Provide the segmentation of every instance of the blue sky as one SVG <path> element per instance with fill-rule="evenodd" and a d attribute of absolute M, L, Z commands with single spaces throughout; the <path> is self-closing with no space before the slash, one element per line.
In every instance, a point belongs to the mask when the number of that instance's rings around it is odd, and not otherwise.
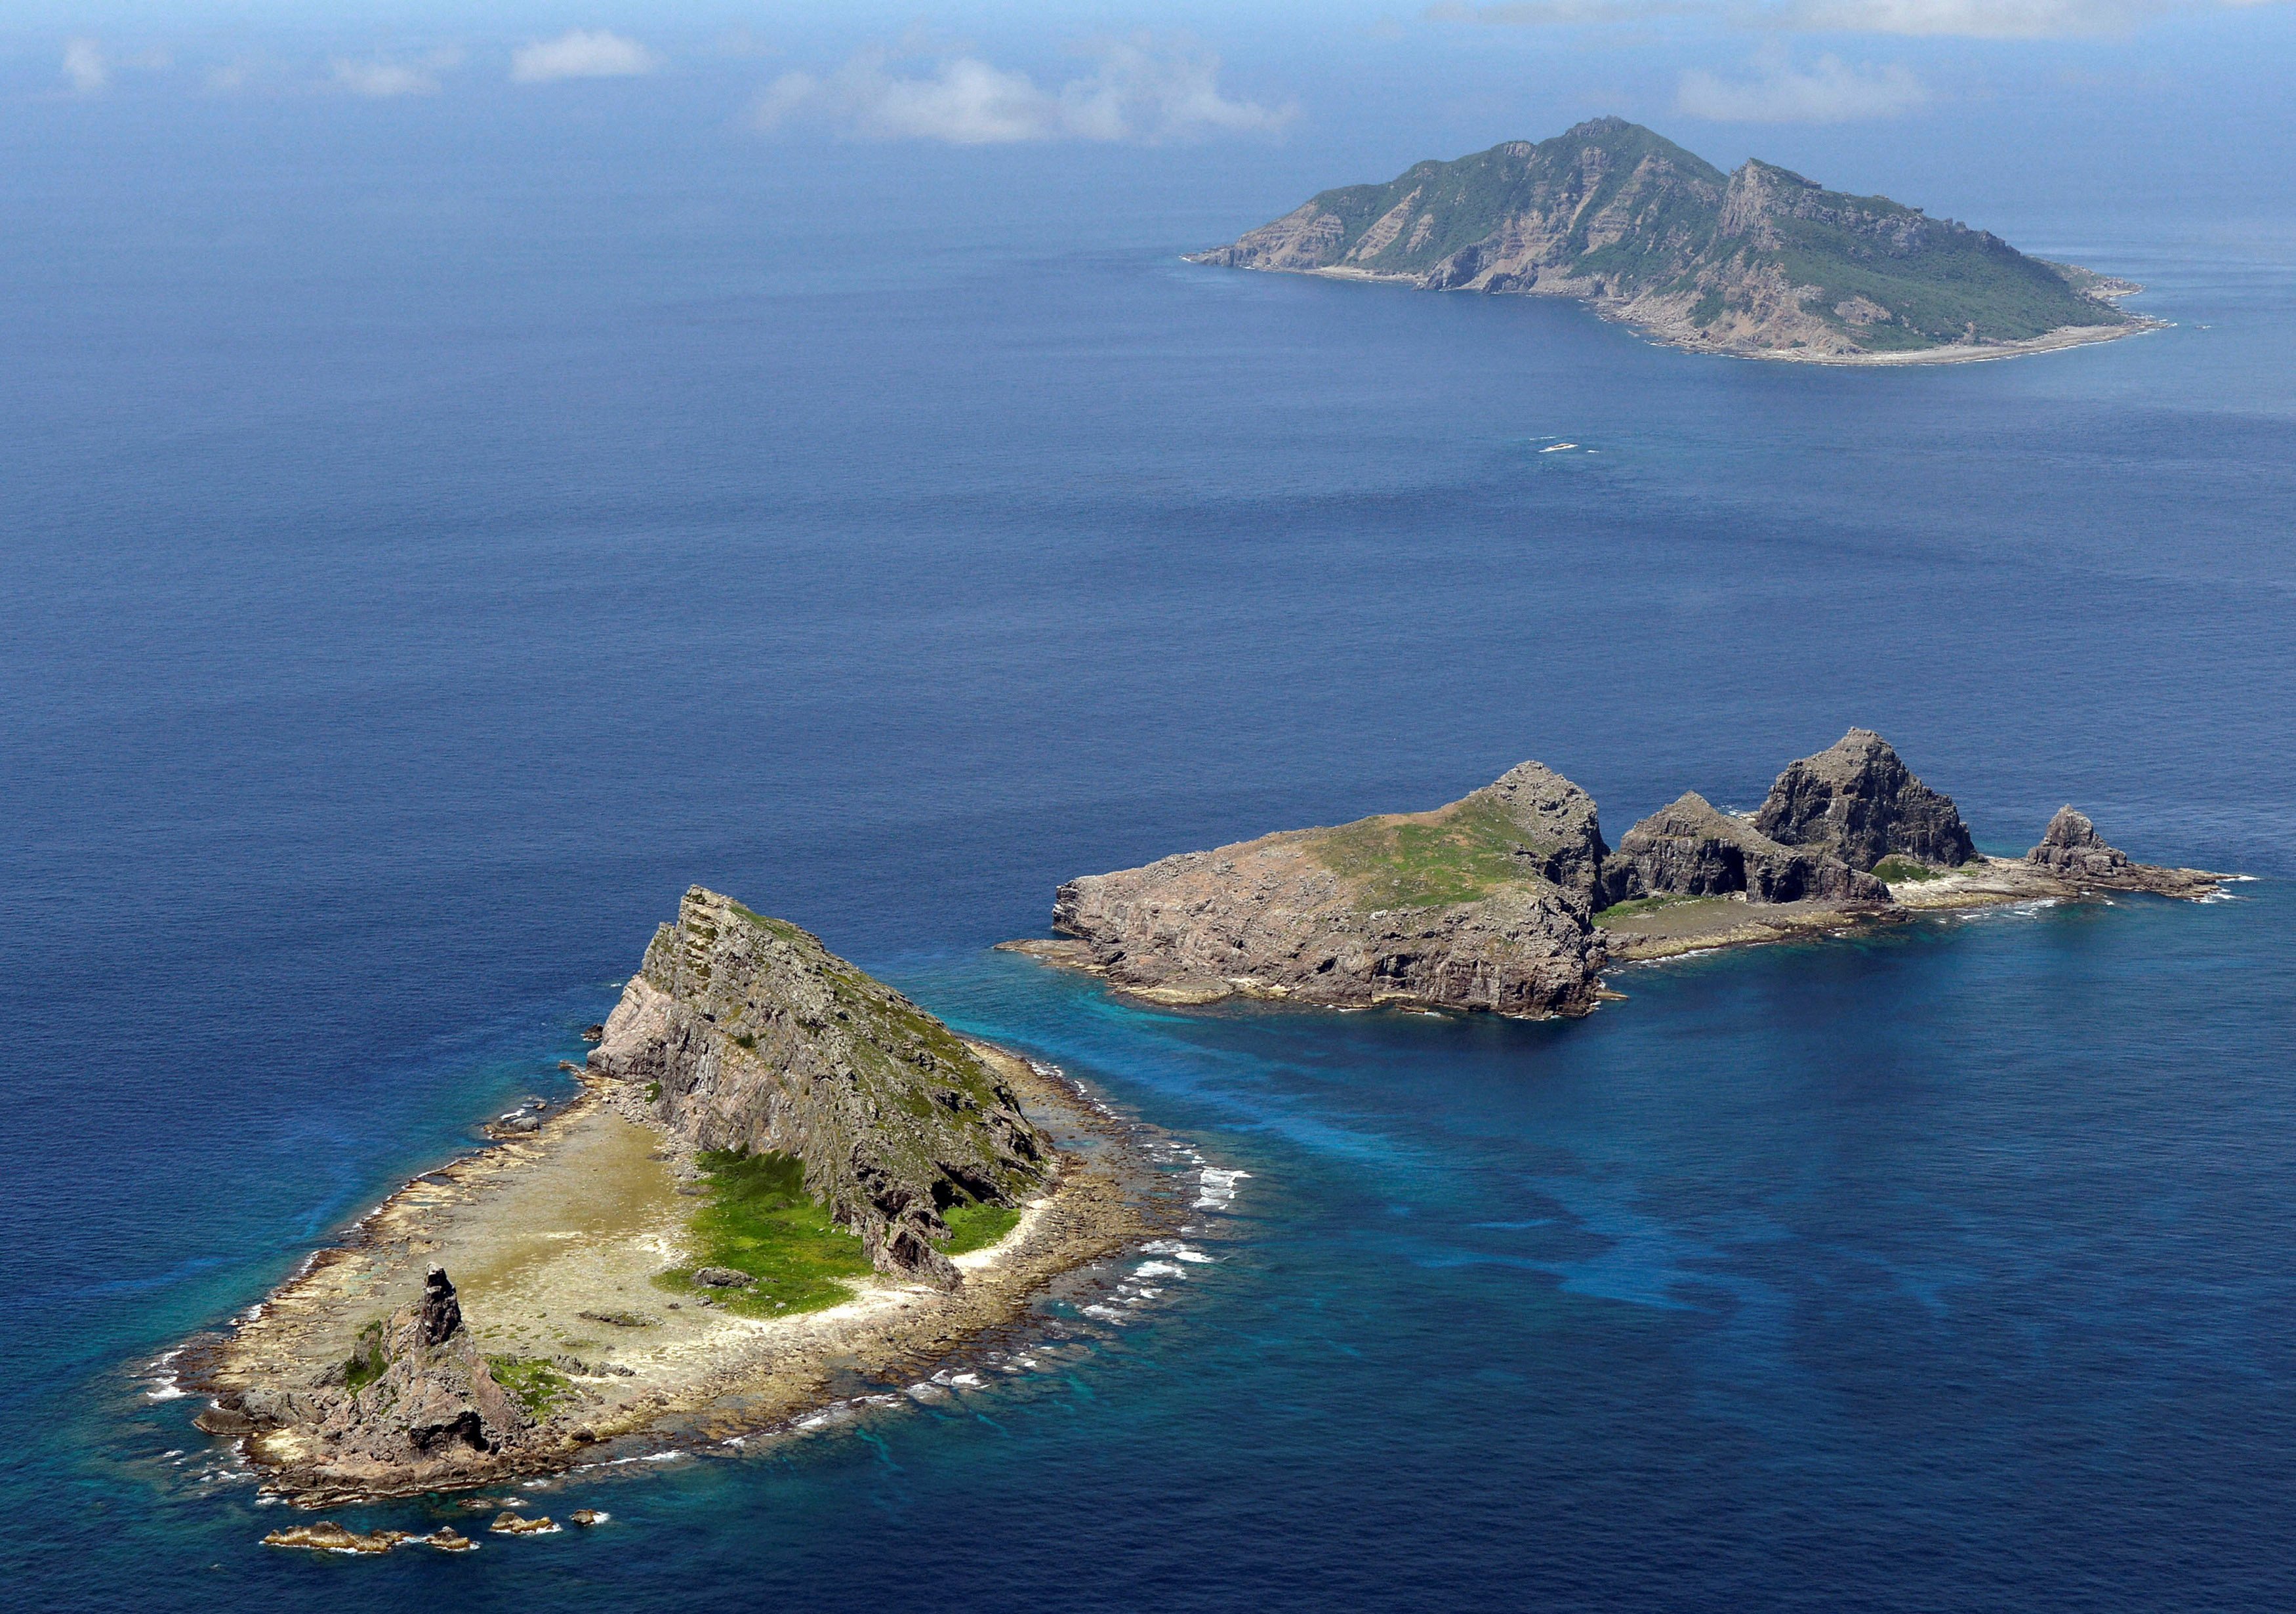
<path fill-rule="evenodd" d="M 0 29 L 0 119 L 53 139 L 179 110 L 188 125 L 259 105 L 310 121 L 375 117 L 384 105 L 408 127 L 616 120 L 753 148 L 767 160 L 833 147 L 973 152 L 1026 146 L 1088 167 L 1142 149 L 1227 168 L 1259 163 L 1286 185 L 1386 177 L 1410 161 L 1556 132 L 1582 117 L 1613 111 L 1650 124 L 1726 167 L 1756 153 L 1835 184 L 1972 211 L 2125 203 L 2205 217 L 2285 218 L 2295 213 L 2296 4 L 2161 0 L 1456 0 L 1437 4 L 1074 5 L 608 4 L 313 5 L 258 0 L 17 0 Z"/>

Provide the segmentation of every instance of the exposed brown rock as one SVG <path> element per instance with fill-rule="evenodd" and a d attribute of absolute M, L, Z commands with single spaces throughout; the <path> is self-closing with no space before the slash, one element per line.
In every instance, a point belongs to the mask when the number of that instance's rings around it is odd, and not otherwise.
<path fill-rule="evenodd" d="M 1973 841 L 1952 799 L 1925 785 L 1908 770 L 1887 741 L 1869 729 L 1853 728 L 1831 749 L 1791 764 L 1777 780 L 1753 821 L 1755 829 L 1775 842 L 1833 854 L 1858 872 L 1868 872 L 1882 859 L 1895 854 L 1939 867 L 1957 867 L 1976 856 Z"/>
<path fill-rule="evenodd" d="M 1538 763 L 1524 763 L 1490 785 L 1432 813 L 1382 815 L 1332 829 L 1301 830 L 1067 883 L 1056 893 L 1054 925 L 1087 946 L 1084 964 L 1125 989 L 1160 1001 L 1200 1003 L 1240 994 L 1341 1007 L 1398 1002 L 1528 1016 L 1584 1013 L 1594 1006 L 1604 952 L 1589 918 L 1605 851 L 1593 801 L 1574 784 Z"/>
<path fill-rule="evenodd" d="M 879 1268 L 955 1287 L 959 1274 L 938 1247 L 948 1238 L 939 1210 L 960 1200 L 1015 1205 L 1047 1181 L 1052 1151 L 998 1077 L 939 1020 L 826 949 L 816 937 L 697 886 L 686 892 L 676 923 L 661 926 L 588 1060 L 591 1070 L 646 1087 L 652 1114 L 697 1149 L 788 1153 L 804 1160 L 806 1188 L 858 1233 Z"/>
<path fill-rule="evenodd" d="M 371 1379 L 354 1392 L 346 1392 L 327 1410 L 319 1432 L 338 1468 L 396 1468 L 422 1471 L 439 1483 L 451 1483 L 459 1471 L 478 1471 L 489 1458 L 519 1441 L 532 1427 L 524 1412 L 499 1386 L 463 1324 L 454 1288 L 443 1269 L 431 1267 L 422 1297 L 365 1335 L 351 1364 L 355 1376 Z"/>
<path fill-rule="evenodd" d="M 1607 905 L 1658 895 L 1704 897 L 1742 893 L 1750 902 L 1780 904 L 1813 899 L 1881 903 L 1890 899 L 1883 883 L 1819 849 L 1781 846 L 1741 819 L 1724 815 L 1693 791 L 1630 828 L 1603 865 L 1603 899 Z"/>
<path fill-rule="evenodd" d="M 2076 890 L 2107 889 L 2143 891 L 2187 898 L 2208 895 L 2218 890 L 2226 877 L 2204 871 L 2142 864 L 2102 840 L 2088 817 L 2068 804 L 2054 816 L 2039 843 L 2027 854 L 2026 862 L 2046 870 Z"/>

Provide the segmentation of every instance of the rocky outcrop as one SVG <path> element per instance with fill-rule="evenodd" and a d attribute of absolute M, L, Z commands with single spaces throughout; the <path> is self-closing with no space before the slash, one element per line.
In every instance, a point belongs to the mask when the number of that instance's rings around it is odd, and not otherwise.
<path fill-rule="evenodd" d="M 2190 898 L 2218 891 L 2226 876 L 2209 872 L 2140 864 L 2103 840 L 2088 817 L 2068 804 L 2054 814 L 2040 842 L 2026 855 L 2026 863 L 2045 870 L 2076 890 L 2130 890 Z"/>
<path fill-rule="evenodd" d="M 697 1149 L 783 1153 L 803 1160 L 806 1190 L 860 1235 L 879 1269 L 955 1287 L 958 1273 L 939 1248 L 949 1235 L 940 1212 L 957 1203 L 1015 1204 L 1043 1187 L 1052 1169 L 1053 1149 L 988 1066 L 940 1021 L 828 950 L 811 934 L 697 886 L 685 895 L 676 923 L 661 926 L 588 1059 L 591 1070 L 639 1086 L 650 1114 Z"/>
<path fill-rule="evenodd" d="M 1784 846 L 1765 836 L 1744 820 L 1722 814 L 1693 791 L 1632 827 L 1603 864 L 1603 905 L 1661 895 L 1700 897 L 1742 894 L 1751 903 L 1782 904 L 1816 899 L 1843 902 L 1887 903 L 1890 892 L 1882 882 L 1820 849 Z"/>
<path fill-rule="evenodd" d="M 1054 929 L 1084 943 L 1086 966 L 1129 991 L 1161 1001 L 1203 1002 L 1239 994 L 1341 1007 L 1399 1003 L 1531 1016 L 1585 1013 L 1595 1004 L 1604 953 L 1590 917 L 1605 850 L 1591 798 L 1538 763 L 1527 763 L 1458 801 L 1429 813 L 1383 815 L 1334 828 L 1292 832 L 1066 883 L 1055 894 Z"/>
<path fill-rule="evenodd" d="M 433 1266 L 417 1299 L 366 1329 L 332 1386 L 302 1396 L 283 1397 L 272 1391 L 250 1390 L 239 1398 L 238 1411 L 261 1428 L 314 1422 L 329 1462 L 340 1472 L 391 1470 L 420 1483 L 447 1485 L 492 1468 L 492 1460 L 524 1438 L 532 1421 L 498 1383 L 464 1327 L 454 1286 L 443 1268 Z"/>
<path fill-rule="evenodd" d="M 1514 855 L 1532 861 L 1540 878 L 1592 903 L 1598 894 L 1607 849 L 1601 832 L 1595 801 L 1578 786 L 1537 761 L 1525 761 L 1465 799 L 1470 803 L 1486 803 L 1501 812 L 1515 831 Z"/>
<path fill-rule="evenodd" d="M 1781 774 L 1752 823 L 1756 831 L 1777 843 L 1832 854 L 1858 872 L 1870 872 L 1878 862 L 1894 855 L 1938 867 L 1956 867 L 1976 856 L 1973 840 L 1953 800 L 1924 784 L 1907 769 L 1887 741 L 1870 730 L 1853 728 L 1831 749 L 1792 763 Z"/>
<path fill-rule="evenodd" d="M 1544 142 L 1513 141 L 1452 161 L 1423 161 L 1388 184 L 1342 186 L 1192 260 L 1219 266 L 1387 279 L 1425 289 L 1577 297 L 1684 346 L 1768 356 L 1844 356 L 1990 348 L 2114 335 L 2139 325 L 2111 300 L 2136 288 L 2023 255 L 1997 237 L 1884 199 L 1833 193 L 1777 166 L 1751 160 L 1729 176 L 1645 127 L 1603 117 Z"/>

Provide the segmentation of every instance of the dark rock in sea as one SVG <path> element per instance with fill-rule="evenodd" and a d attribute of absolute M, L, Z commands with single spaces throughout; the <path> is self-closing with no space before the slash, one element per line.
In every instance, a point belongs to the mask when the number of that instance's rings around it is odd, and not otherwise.
<path fill-rule="evenodd" d="M 990 1067 L 939 1020 L 829 951 L 811 934 L 696 886 L 685 895 L 676 924 L 661 926 L 589 1059 L 593 1071 L 644 1087 L 651 1112 L 693 1148 L 791 1155 L 802 1160 L 805 1189 L 859 1235 L 880 1269 L 955 1288 L 961 1276 L 939 1247 L 950 1236 L 940 1210 L 958 1203 L 1018 1205 L 1049 1180 L 1054 1151 Z"/>
<path fill-rule="evenodd" d="M 387 1553 L 410 1537 L 405 1531 L 381 1530 L 367 1534 L 353 1533 L 330 1520 L 311 1523 L 292 1525 L 270 1532 L 262 1538 L 265 1545 L 344 1553 L 376 1554 Z"/>
<path fill-rule="evenodd" d="M 512 1536 L 557 1533 L 561 1528 L 547 1515 L 529 1519 L 506 1510 L 496 1515 L 488 1527 L 492 1533 Z"/>
<path fill-rule="evenodd" d="M 1300 830 L 1068 882 L 1055 894 L 1054 928 L 1086 944 L 1086 957 L 1059 959 L 1103 974 L 1116 986 L 1155 1002 L 1201 1003 L 1239 994 L 1332 1006 L 1403 1003 L 1530 1016 L 1585 1013 L 1594 1006 L 1605 954 L 1590 921 L 1605 853 L 1593 800 L 1570 781 L 1533 761 L 1453 803 L 1429 812 L 1380 815 L 1334 828 Z"/>
<path fill-rule="evenodd" d="M 602 1024 L 594 1024 L 585 1028 L 581 1035 L 584 1040 L 593 1044 L 603 1042 L 605 1033 L 605 1026 Z"/>
<path fill-rule="evenodd" d="M 569 1516 L 570 1521 L 578 1528 L 586 1529 L 606 1522 L 611 1515 L 602 1511 L 585 1508 L 572 1511 Z"/>
<path fill-rule="evenodd" d="M 1814 899 L 1880 903 L 1890 900 L 1886 885 L 1821 849 L 1784 846 L 1767 837 L 1743 820 L 1724 815 L 1693 791 L 1630 828 L 1603 864 L 1603 902 L 1604 905 L 1660 894 L 1691 897 L 1742 894 L 1751 902 L 1778 904 Z"/>
<path fill-rule="evenodd" d="M 1854 727 L 1833 748 L 1791 764 L 1779 777 L 1754 819 L 1754 829 L 1775 842 L 1830 853 L 1862 873 L 1892 855 L 1938 866 L 1956 867 L 1976 857 L 1973 841 L 1953 801 L 1916 779 L 1881 735 Z"/>
<path fill-rule="evenodd" d="M 418 1538 L 438 1550 L 460 1553 L 475 1550 L 478 1544 L 449 1527 L 441 1527 L 426 1537 Z"/>
<path fill-rule="evenodd" d="M 2039 866 L 2077 889 L 2109 889 L 2144 891 L 2189 898 L 2218 891 L 2226 877 L 2204 871 L 2142 864 L 2101 839 L 2089 817 L 2068 805 L 2054 815 L 2040 842 L 2026 855 L 2026 863 Z"/>

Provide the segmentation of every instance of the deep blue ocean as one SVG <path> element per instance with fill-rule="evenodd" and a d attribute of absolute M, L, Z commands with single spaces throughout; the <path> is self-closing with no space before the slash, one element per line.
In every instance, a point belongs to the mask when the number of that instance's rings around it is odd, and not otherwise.
<path fill-rule="evenodd" d="M 2169 332 L 2045 359 L 1890 373 L 1762 365 L 1667 352 L 1575 307 L 1207 271 L 1175 261 L 1297 199 L 1147 162 L 1104 184 L 834 152 L 812 174 L 315 146 L 254 127 L 209 134 L 199 160 L 153 131 L 39 152 L 0 203 L 0 966 L 16 1004 L 0 1049 L 0 1585 L 21 1609 L 1812 1610 L 2267 1610 L 2296 1604 L 2296 237 L 2119 215 L 1993 222 L 2023 246 L 2143 280 Z M 459 1149 L 504 1100 L 543 1091 L 693 881 L 804 924 L 965 1029 L 1006 1040 L 1246 1177 L 1192 1237 L 1214 1259 L 1031 1375 L 783 1442 L 586 1477 L 543 1504 L 611 1510 L 601 1531 L 368 1561 L 266 1550 L 283 1512 L 213 1472 L 191 1398 L 152 1399 L 153 1357 L 255 1300 L 331 1231 Z M 1735 807 L 1853 723 L 1880 728 L 1997 851 L 2020 852 L 2067 800 L 2140 857 L 2254 873 L 2234 901 L 2060 905 L 1619 972 L 1628 1000 L 1573 1023 L 1132 1006 L 988 946 L 1043 930 L 1059 880 L 1281 828 L 1440 803 L 1537 757 L 1595 792 L 1611 836 L 1686 788 Z M 334 1516 L 401 1527 L 450 1515 L 414 1502 Z"/>

